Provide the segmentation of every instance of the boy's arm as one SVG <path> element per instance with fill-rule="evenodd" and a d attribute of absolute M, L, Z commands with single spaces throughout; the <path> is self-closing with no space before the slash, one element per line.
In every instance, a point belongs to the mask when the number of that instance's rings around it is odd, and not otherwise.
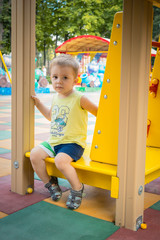
<path fill-rule="evenodd" d="M 80 104 L 82 108 L 86 110 L 95 116 L 97 116 L 98 107 L 85 96 L 83 95 L 80 100 Z"/>
<path fill-rule="evenodd" d="M 34 101 L 34 103 L 38 109 L 43 115 L 44 117 L 50 121 L 51 121 L 51 108 L 49 109 L 42 103 L 36 95 L 32 95 L 31 97 Z"/>

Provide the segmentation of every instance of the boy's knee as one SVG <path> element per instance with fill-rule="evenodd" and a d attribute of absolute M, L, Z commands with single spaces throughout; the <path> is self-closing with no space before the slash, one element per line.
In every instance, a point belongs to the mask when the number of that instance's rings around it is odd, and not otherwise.
<path fill-rule="evenodd" d="M 55 160 L 55 164 L 56 166 L 60 171 L 64 169 L 66 165 L 66 162 L 64 158 L 60 157 L 56 157 Z"/>
<path fill-rule="evenodd" d="M 68 155 L 64 153 L 59 153 L 55 158 L 55 164 L 56 166 L 60 171 L 66 168 L 68 165 L 69 164 L 72 162 L 72 158 Z"/>
<path fill-rule="evenodd" d="M 33 148 L 30 153 L 30 160 L 33 164 L 34 163 L 37 161 L 38 157 L 38 150 L 37 152 L 36 148 Z"/>
<path fill-rule="evenodd" d="M 64 165 L 64 160 L 60 158 L 55 158 L 55 164 L 56 166 L 59 170 L 63 169 Z"/>

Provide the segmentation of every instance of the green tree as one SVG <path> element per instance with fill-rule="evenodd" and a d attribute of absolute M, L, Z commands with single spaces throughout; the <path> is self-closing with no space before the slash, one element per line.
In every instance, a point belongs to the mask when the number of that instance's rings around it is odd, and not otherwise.
<path fill-rule="evenodd" d="M 154 12 L 153 23 L 153 35 L 152 35 L 154 40 L 158 41 L 160 33 L 160 8 L 154 7 L 153 8 Z"/>
<path fill-rule="evenodd" d="M 111 1 L 107 0 L 78 0 L 70 1 L 72 0 L 67 0 L 65 5 L 60 9 L 59 10 L 61 13 L 61 20 L 63 28 L 63 33 L 60 35 L 64 37 L 64 41 L 68 39 L 69 38 L 79 35 L 83 35 L 87 34 L 100 36 L 105 37 L 110 37 L 110 33 L 112 28 L 113 18 L 115 13 L 122 10 L 122 0 L 115 0 Z"/>
<path fill-rule="evenodd" d="M 101 36 L 104 37 L 110 38 L 111 33 L 112 29 L 113 22 L 114 16 L 116 12 L 123 11 L 123 0 L 115 0 L 111 1 L 107 0 L 107 1 L 104 0 L 101 7 L 105 10 L 101 13 L 104 21 L 103 24 L 101 24 L 99 31 Z"/>
<path fill-rule="evenodd" d="M 123 0 L 58 0 L 36 0 L 36 46 L 37 52 L 41 52 L 44 57 L 43 64 L 45 64 L 47 56 L 47 51 L 52 52 L 57 46 L 57 42 L 60 41 L 62 42 L 70 38 L 81 35 L 88 34 L 104 37 L 110 38 L 114 15 L 117 11 L 121 11 L 123 8 Z M 1 49 L 3 53 L 9 53 L 11 50 L 11 0 L 0 0 L 0 22 L 2 26 L 2 41 L 0 41 Z M 160 31 L 160 9 L 155 7 L 154 6 L 153 37 L 154 40 L 158 40 L 159 35 Z"/>
<path fill-rule="evenodd" d="M 54 45 L 53 39 L 53 35 L 52 28 L 53 30 L 52 23 L 52 13 L 53 11 L 52 6 L 52 2 L 54 1 L 48 0 L 37 0 L 36 3 L 36 47 L 38 51 L 39 52 L 43 52 L 43 65 L 45 65 L 46 61 L 46 52 L 50 47 Z"/>
<path fill-rule="evenodd" d="M 1 14 L 0 15 L 0 22 L 2 25 L 2 41 L 1 39 L 0 44 L 2 52 L 6 54 L 11 52 L 11 1 L 9 0 L 3 0 L 2 2 L 1 0 L 0 10 Z"/>

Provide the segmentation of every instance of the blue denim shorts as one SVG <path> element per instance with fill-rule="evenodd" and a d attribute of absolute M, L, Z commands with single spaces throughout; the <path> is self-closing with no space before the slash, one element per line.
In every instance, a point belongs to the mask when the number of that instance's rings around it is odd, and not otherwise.
<path fill-rule="evenodd" d="M 84 148 L 83 148 L 79 145 L 75 143 L 70 143 L 62 144 L 54 146 L 52 146 L 48 143 L 50 142 L 44 141 L 46 142 L 42 142 L 39 146 L 40 147 L 51 157 L 55 157 L 57 154 L 62 152 L 67 154 L 68 155 L 75 161 L 79 160 L 82 156 L 84 151 Z"/>

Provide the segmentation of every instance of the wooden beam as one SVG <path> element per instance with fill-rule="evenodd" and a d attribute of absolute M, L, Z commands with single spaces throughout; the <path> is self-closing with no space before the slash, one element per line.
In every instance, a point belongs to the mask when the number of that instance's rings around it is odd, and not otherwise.
<path fill-rule="evenodd" d="M 128 229 L 137 230 L 143 221 L 144 199 L 144 189 L 145 169 L 146 147 L 147 118 L 148 98 L 150 59 L 152 27 L 152 3 L 145 0 L 124 0 L 123 22 L 122 45 L 121 85 L 120 94 L 120 109 L 119 130 L 118 163 L 118 176 L 120 181 L 119 192 L 119 198 L 116 203 L 116 225 L 123 226 Z"/>
<path fill-rule="evenodd" d="M 25 156 L 25 152 L 31 150 L 34 146 L 34 108 L 33 101 L 31 101 L 31 95 L 34 91 L 35 51 L 35 8 L 36 0 L 12 0 L 12 77 L 13 81 L 12 88 L 12 160 L 11 175 L 12 173 L 11 182 L 11 191 L 21 194 L 25 194 L 29 186 L 33 186 L 34 183 L 33 170 L 29 161 Z"/>

